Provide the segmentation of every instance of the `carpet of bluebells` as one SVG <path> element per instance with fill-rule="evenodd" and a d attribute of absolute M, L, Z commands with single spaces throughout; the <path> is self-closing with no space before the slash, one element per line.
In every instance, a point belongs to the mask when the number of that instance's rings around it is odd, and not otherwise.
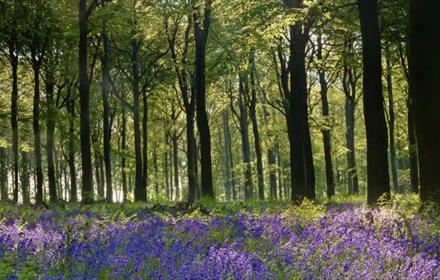
<path fill-rule="evenodd" d="M 62 210 L 47 210 L 41 211 L 3 206 L 0 210 L 0 279 L 418 279 L 440 279 L 440 236 L 438 224 L 432 219 L 415 211 L 402 213 L 394 207 L 383 207 L 372 209 L 351 204 L 317 205 L 307 203 L 301 207 L 288 205 L 274 209 L 266 208 L 231 211 L 194 212 L 190 214 L 174 216 L 149 210 L 147 206 L 117 206 L 81 208 L 77 206 Z"/>

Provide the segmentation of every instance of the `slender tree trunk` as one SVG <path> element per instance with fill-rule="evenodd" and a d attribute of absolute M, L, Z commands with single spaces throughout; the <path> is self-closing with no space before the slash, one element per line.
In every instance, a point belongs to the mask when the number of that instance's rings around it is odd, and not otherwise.
<path fill-rule="evenodd" d="M 142 142 L 143 142 L 142 150 L 143 166 L 142 164 L 143 170 L 142 172 L 143 178 L 142 177 L 143 182 L 143 189 L 147 191 L 148 179 L 148 125 L 148 103 L 147 96 L 146 92 L 143 92 L 143 109 L 142 130 L 142 138 L 143 138 Z M 147 198 L 147 193 L 146 195 L 146 200 Z"/>
<path fill-rule="evenodd" d="M 196 138 L 194 138 L 195 150 L 196 151 L 195 156 L 194 166 L 195 170 L 196 184 L 196 191 L 198 200 L 200 197 L 201 199 L 201 193 L 200 178 L 199 174 L 200 170 L 199 171 L 200 151 L 198 144 L 197 146 L 197 142 Z M 235 188 L 235 184 L 233 187 Z"/>
<path fill-rule="evenodd" d="M 165 132 L 165 139 L 166 149 L 164 155 L 164 170 L 166 190 L 166 195 L 168 200 L 171 200 L 170 181 L 168 166 L 169 166 L 168 159 L 169 159 L 168 152 L 168 145 L 169 143 L 168 134 L 169 133 Z"/>
<path fill-rule="evenodd" d="M 174 180 L 175 192 L 176 200 L 179 201 L 180 199 L 179 179 L 179 175 L 178 156 L 178 137 L 176 133 L 177 132 L 173 132 L 172 139 L 173 160 Z"/>
<path fill-rule="evenodd" d="M 438 31 L 440 27 L 438 16 L 438 1 L 420 1 L 410 0 L 409 59 L 410 87 L 412 113 L 413 111 L 418 151 L 418 156 L 420 172 L 420 197 L 423 202 L 434 202 L 440 205 L 440 173 L 438 169 L 438 161 L 440 157 L 440 110 L 437 108 L 440 103 L 440 56 L 438 52 L 440 48 L 440 42 L 438 38 Z"/>
<path fill-rule="evenodd" d="M 355 77 L 353 75 L 352 69 L 349 69 L 345 61 L 344 64 L 343 80 L 342 84 L 345 95 L 345 126 L 346 130 L 345 134 L 347 151 L 346 153 L 347 163 L 347 177 L 348 191 L 349 195 L 358 194 L 359 192 L 359 184 L 358 177 L 355 154 L 355 119 L 356 97 L 357 92 L 356 81 Z"/>
<path fill-rule="evenodd" d="M 27 152 L 23 151 L 21 153 L 21 165 L 22 169 L 21 178 L 22 200 L 24 205 L 30 204 L 30 192 L 29 194 L 30 188 L 30 180 L 29 167 L 30 169 L 29 162 L 29 156 Z"/>
<path fill-rule="evenodd" d="M 215 198 L 213 184 L 211 150 L 211 137 L 207 112 L 206 109 L 206 60 L 206 48 L 211 19 L 210 17 L 211 9 L 211 0 L 205 0 L 204 19 L 200 20 L 200 12 L 196 11 L 194 15 L 195 53 L 195 83 L 197 119 L 197 124 L 200 137 L 201 161 L 201 193 L 202 197 Z"/>
<path fill-rule="evenodd" d="M 279 148 L 278 143 L 277 143 L 275 147 L 275 151 L 276 163 L 278 167 L 278 182 L 279 198 L 282 199 L 283 199 L 283 193 L 284 193 L 284 199 L 287 199 L 288 197 L 285 192 L 284 192 L 283 192 L 284 188 L 283 183 L 283 174 L 281 162 L 281 157 Z"/>
<path fill-rule="evenodd" d="M 63 194 L 62 187 L 63 189 L 62 182 L 62 167 L 61 158 L 56 156 L 55 157 L 55 170 L 56 186 L 57 200 L 62 200 L 63 198 Z"/>
<path fill-rule="evenodd" d="M 250 65 L 251 65 L 250 77 L 251 93 L 251 100 L 249 108 L 249 116 L 251 120 L 253 132 L 255 148 L 255 152 L 257 167 L 258 196 L 260 200 L 264 200 L 265 196 L 264 189 L 265 188 L 264 183 L 264 179 L 263 164 L 261 143 L 259 130 L 258 125 L 256 108 L 257 102 L 256 90 L 255 85 L 255 64 L 254 57 L 252 57 Z"/>
<path fill-rule="evenodd" d="M 80 131 L 81 147 L 82 171 L 82 204 L 89 204 L 93 203 L 93 180 L 92 163 L 90 137 L 90 109 L 89 90 L 90 84 L 87 67 L 88 67 L 87 59 L 88 45 L 87 39 L 88 35 L 88 25 L 87 4 L 87 0 L 79 0 L 79 27 L 80 31 L 79 48 L 79 81 L 80 103 L 80 121 L 81 127 Z"/>
<path fill-rule="evenodd" d="M 4 201 L 8 200 L 8 180 L 7 161 L 7 152 L 5 148 L 0 148 L 0 201 Z"/>
<path fill-rule="evenodd" d="M 224 181 L 226 200 L 228 201 L 235 200 L 235 185 L 233 189 L 234 180 L 232 174 L 233 170 L 232 163 L 231 142 L 231 138 L 229 126 L 229 116 L 228 111 L 224 111 L 222 115 L 223 123 L 223 130 L 224 152 L 224 165 L 225 183 Z"/>
<path fill-rule="evenodd" d="M 248 126 L 249 126 L 248 119 L 248 113 L 245 99 L 247 95 L 245 91 L 247 90 L 245 78 L 240 74 L 239 81 L 239 107 L 240 111 L 239 120 L 241 139 L 242 149 L 242 156 L 244 167 L 244 192 L 245 200 L 253 199 L 253 186 L 251 154 L 250 149 L 249 137 Z"/>
<path fill-rule="evenodd" d="M 18 72 L 17 36 L 15 28 L 11 36 L 9 49 L 10 57 L 10 62 L 12 70 L 12 83 L 11 106 L 11 117 L 12 139 L 13 161 L 13 201 L 16 205 L 18 203 L 19 173 L 19 162 L 18 132 L 18 76 L 17 72 Z"/>
<path fill-rule="evenodd" d="M 68 99 L 67 97 L 66 104 L 69 115 L 69 136 L 68 151 L 68 155 L 70 179 L 70 202 L 74 203 L 78 202 L 77 189 L 77 178 L 75 158 L 75 134 L 76 136 L 75 127 L 75 102 L 70 88 L 69 87 Z"/>
<path fill-rule="evenodd" d="M 197 193 L 196 160 L 197 160 L 196 155 L 197 152 L 196 149 L 194 126 L 194 111 L 187 109 L 186 116 L 187 149 L 188 179 L 188 202 L 192 202 L 196 201 L 197 197 Z"/>
<path fill-rule="evenodd" d="M 320 89 L 322 108 L 322 115 L 325 121 L 324 126 L 321 130 L 322 131 L 324 148 L 325 167 L 326 171 L 327 197 L 329 198 L 335 195 L 335 184 L 333 167 L 331 142 L 329 105 L 328 98 L 328 84 L 325 70 L 321 69 L 319 72 L 319 77 Z M 323 62 L 322 47 L 322 41 L 321 34 L 319 34 L 318 39 L 318 44 L 317 57 L 320 62 Z"/>
<path fill-rule="evenodd" d="M 35 164 L 36 186 L 36 191 L 35 200 L 36 204 L 43 204 L 43 179 L 42 160 L 41 145 L 40 118 L 40 63 L 37 59 L 36 51 L 33 51 L 32 56 L 32 61 L 34 76 L 34 87 L 33 110 L 33 121 L 34 143 Z"/>
<path fill-rule="evenodd" d="M 135 159 L 136 163 L 135 168 L 136 173 L 135 182 L 135 201 L 146 201 L 146 189 L 144 188 L 143 177 L 143 163 L 141 147 L 140 115 L 139 110 L 139 101 L 140 97 L 139 84 L 140 79 L 139 70 L 139 42 L 133 38 L 131 43 L 132 45 L 132 57 L 131 57 L 133 77 L 132 76 L 133 102 L 133 112 L 135 149 Z"/>
<path fill-rule="evenodd" d="M 355 131 L 354 132 L 355 118 L 355 106 L 354 101 L 347 96 L 345 103 L 345 109 L 346 131 L 346 142 L 347 150 L 346 154 L 347 160 L 347 166 L 348 172 L 347 170 L 348 191 L 350 195 L 359 193 L 359 186 L 357 170 L 355 155 L 355 141 L 354 137 Z"/>
<path fill-rule="evenodd" d="M 104 165 L 104 161 L 103 157 L 99 152 L 98 156 L 99 164 L 99 173 L 101 185 L 100 188 L 101 195 L 101 199 L 104 199 L 105 197 L 105 176 Z"/>
<path fill-rule="evenodd" d="M 103 114 L 103 147 L 105 170 L 106 197 L 106 201 L 110 204 L 113 200 L 112 172 L 111 161 L 111 136 L 110 113 L 109 93 L 110 75 L 110 69 L 109 65 L 110 53 L 110 45 L 108 35 L 106 29 L 106 24 L 104 21 L 104 28 L 102 36 L 103 48 L 104 55 L 103 55 L 101 63 L 102 65 L 102 86 Z"/>
<path fill-rule="evenodd" d="M 155 175 L 155 183 L 154 187 L 155 195 L 155 199 L 158 200 L 159 198 L 160 191 L 159 190 L 159 179 L 158 181 L 159 175 L 159 168 L 158 164 L 157 149 L 155 149 L 153 155 L 153 160 Z"/>
<path fill-rule="evenodd" d="M 171 149 L 169 149 L 169 156 L 168 154 L 169 162 L 169 174 L 170 192 L 170 200 L 175 200 L 175 190 L 173 186 L 174 185 L 173 178 L 174 180 L 173 158 L 173 150 Z M 171 141 L 172 143 L 172 140 Z"/>
<path fill-rule="evenodd" d="M 363 47 L 363 69 L 364 73 L 363 78 L 363 91 L 365 123 L 367 138 L 367 156 L 368 204 L 375 204 L 382 195 L 388 196 L 390 192 L 390 188 L 388 162 L 387 151 L 388 145 L 386 119 L 385 120 L 382 90 L 382 75 L 381 52 L 380 34 L 378 18 L 378 7 L 377 0 L 358 0 Z"/>
<path fill-rule="evenodd" d="M 95 174 L 95 184 L 97 188 L 98 200 L 99 200 L 103 199 L 104 195 L 104 192 L 102 187 L 103 183 L 101 180 L 100 169 L 100 162 L 98 152 L 95 148 L 94 156 L 94 160 Z"/>
<path fill-rule="evenodd" d="M 269 176 L 270 197 L 270 199 L 277 199 L 278 195 L 277 194 L 277 177 L 275 169 L 276 167 L 276 158 L 274 150 L 271 146 L 268 150 L 268 154 Z"/>
<path fill-rule="evenodd" d="M 386 53 L 386 76 L 387 86 L 388 100 L 389 120 L 388 121 L 389 131 L 390 159 L 391 167 L 392 183 L 394 192 L 400 192 L 398 181 L 397 165 L 398 163 L 396 154 L 395 131 L 395 116 L 394 105 L 393 88 L 392 73 L 392 69 L 389 50 L 387 48 Z"/>
<path fill-rule="evenodd" d="M 48 73 L 47 77 L 46 86 L 47 111 L 46 132 L 47 143 L 46 145 L 47 163 L 48 175 L 49 195 L 51 203 L 57 203 L 57 192 L 56 183 L 55 164 L 54 154 L 55 146 L 55 130 L 56 114 L 54 100 L 54 86 L 53 77 L 52 73 Z"/>
<path fill-rule="evenodd" d="M 127 184 L 126 163 L 126 148 L 127 150 L 126 144 L 127 118 L 125 109 L 123 105 L 122 106 L 122 117 L 121 146 L 122 153 L 121 160 L 121 166 L 122 186 L 123 198 L 123 202 L 127 202 L 128 193 L 127 188 Z"/>

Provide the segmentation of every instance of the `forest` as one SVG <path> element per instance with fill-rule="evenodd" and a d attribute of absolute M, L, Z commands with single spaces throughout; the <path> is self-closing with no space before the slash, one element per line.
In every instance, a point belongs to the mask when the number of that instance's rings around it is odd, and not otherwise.
<path fill-rule="evenodd" d="M 440 4 L 432 0 L 57 0 L 0 0 L 0 279 L 440 279 L 440 74 L 440 22 L 435 18 Z"/>

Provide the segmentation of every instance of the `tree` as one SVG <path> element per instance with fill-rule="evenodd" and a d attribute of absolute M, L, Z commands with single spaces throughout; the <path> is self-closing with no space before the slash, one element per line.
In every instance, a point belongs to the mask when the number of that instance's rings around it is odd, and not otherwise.
<path fill-rule="evenodd" d="M 194 18 L 195 54 L 195 88 L 196 100 L 197 124 L 200 136 L 201 170 L 201 193 L 202 197 L 214 198 L 213 180 L 212 173 L 211 144 L 211 137 L 206 107 L 206 71 L 205 67 L 206 61 L 206 49 L 210 25 L 211 23 L 211 0 L 204 0 L 204 13 L 202 21 L 200 9 L 195 6 Z"/>
<path fill-rule="evenodd" d="M 90 137 L 90 81 L 88 67 L 88 19 L 91 11 L 91 7 L 87 7 L 87 0 L 79 0 L 79 28 L 80 32 L 79 37 L 79 81 L 80 103 L 80 130 L 81 148 L 82 170 L 82 203 L 87 204 L 93 203 L 93 178 Z"/>
<path fill-rule="evenodd" d="M 363 96 L 364 106 L 365 124 L 367 136 L 367 165 L 368 195 L 367 199 L 369 204 L 375 204 L 382 195 L 389 195 L 390 191 L 387 150 L 388 146 L 388 140 L 386 123 L 384 111 L 384 104 L 382 92 L 382 78 L 381 47 L 378 17 L 378 7 L 377 0 L 372 1 L 366 0 L 358 0 L 358 6 L 360 18 L 363 49 Z"/>
<path fill-rule="evenodd" d="M 440 56 L 438 52 L 440 44 L 436 30 L 440 27 L 437 19 L 438 3 L 434 1 L 420 1 L 410 0 L 409 54 L 409 70 L 410 78 L 411 108 L 414 116 L 420 172 L 420 196 L 423 202 L 434 201 L 440 204 L 440 174 L 437 168 L 437 162 L 440 155 L 440 148 L 439 144 L 440 138 L 439 130 L 440 126 L 440 113 L 438 109 L 438 104 L 440 104 L 440 83 L 438 79 L 440 72 Z"/>

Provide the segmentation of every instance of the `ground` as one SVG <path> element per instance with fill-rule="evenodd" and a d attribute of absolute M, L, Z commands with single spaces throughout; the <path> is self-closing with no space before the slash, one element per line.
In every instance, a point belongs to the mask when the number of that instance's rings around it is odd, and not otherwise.
<path fill-rule="evenodd" d="M 440 279 L 440 220 L 435 209 L 429 207 L 421 212 L 416 196 L 399 196 L 380 207 L 370 208 L 362 203 L 363 197 L 317 203 L 305 202 L 299 207 L 284 202 L 220 203 L 207 203 L 191 207 L 187 205 L 129 204 L 97 205 L 85 207 L 70 204 L 43 210 L 30 207 L 15 207 L 4 204 L 0 206 L 0 279 L 7 279 Z"/>

